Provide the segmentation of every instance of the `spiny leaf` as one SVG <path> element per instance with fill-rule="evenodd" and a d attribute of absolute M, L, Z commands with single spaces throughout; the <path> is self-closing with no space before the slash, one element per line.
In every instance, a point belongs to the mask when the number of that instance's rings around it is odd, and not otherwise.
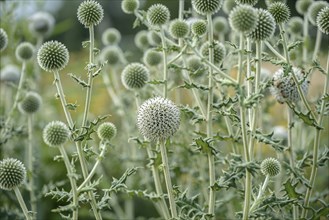
<path fill-rule="evenodd" d="M 291 199 L 298 199 L 302 198 L 303 195 L 300 193 L 299 193 L 296 191 L 297 183 L 293 185 L 291 182 L 292 181 L 288 179 L 284 184 L 283 182 L 285 192 L 287 196 Z"/>
<path fill-rule="evenodd" d="M 312 126 L 318 129 L 322 130 L 323 128 L 319 126 L 315 119 L 313 118 L 312 117 L 311 112 L 309 112 L 306 114 L 303 113 L 295 109 L 294 105 L 290 103 L 287 102 L 288 105 L 294 112 L 298 117 L 299 118 L 306 124 L 310 126 Z"/>
<path fill-rule="evenodd" d="M 260 101 L 264 96 L 263 94 L 259 93 L 254 93 L 256 94 L 251 94 L 250 96 L 245 99 L 244 100 L 244 105 L 246 108 L 250 108 L 258 104 Z"/>
<path fill-rule="evenodd" d="M 260 142 L 263 143 L 270 145 L 276 150 L 280 152 L 286 150 L 286 147 L 280 144 L 280 142 L 282 141 L 273 139 L 274 131 L 268 134 L 263 134 L 261 131 L 257 130 L 256 129 L 255 133 L 250 134 L 253 136 L 251 137 L 253 137 Z"/>
<path fill-rule="evenodd" d="M 82 47 L 85 48 L 89 46 L 90 42 L 89 40 L 87 41 L 83 41 L 82 43 Z"/>
<path fill-rule="evenodd" d="M 68 103 L 66 106 L 69 110 L 74 111 L 76 110 L 78 106 L 77 103 L 77 102 L 73 103 Z"/>
<path fill-rule="evenodd" d="M 87 83 L 83 80 L 78 77 L 72 73 L 69 73 L 68 75 L 84 88 L 89 87 L 88 83 Z"/>
<path fill-rule="evenodd" d="M 194 124 L 200 123 L 205 120 L 203 116 L 197 112 L 198 108 L 194 107 L 196 108 L 191 108 L 187 106 L 180 106 L 180 109 L 183 114 L 187 116 L 186 117 L 190 119 L 193 125 Z"/>
<path fill-rule="evenodd" d="M 303 41 L 296 41 L 288 45 L 288 51 L 289 51 L 293 49 L 302 45 L 303 43 Z"/>
<path fill-rule="evenodd" d="M 192 89 L 194 88 L 200 90 L 207 91 L 210 89 L 207 86 L 201 85 L 196 84 L 192 82 L 193 83 L 190 83 L 186 81 L 184 81 L 184 85 L 181 85 L 176 88 L 181 88 Z"/>
<path fill-rule="evenodd" d="M 136 167 L 132 167 L 134 168 L 128 168 L 122 176 L 118 179 L 117 179 L 113 177 L 113 182 L 112 180 L 111 187 L 108 189 L 103 189 L 103 191 L 108 192 L 116 192 L 123 189 L 125 189 L 128 187 L 125 184 L 126 181 L 128 177 L 136 173 L 136 172 L 138 168 Z"/>
<path fill-rule="evenodd" d="M 147 190 L 125 190 L 126 193 L 131 196 L 137 196 L 141 198 L 142 198 L 156 202 L 160 200 L 162 198 L 160 197 L 154 192 L 148 193 Z"/>
<path fill-rule="evenodd" d="M 91 140 L 91 134 L 95 132 L 94 128 L 102 121 L 106 119 L 106 118 L 110 116 L 111 115 L 105 115 L 103 116 L 99 116 L 87 126 L 83 127 L 83 133 L 75 138 L 74 137 L 74 141 L 80 141 L 87 140 Z"/>
<path fill-rule="evenodd" d="M 163 84 L 166 82 L 162 80 L 152 80 L 150 81 L 149 81 L 146 83 L 156 85 Z"/>
<path fill-rule="evenodd" d="M 192 145 L 197 147 L 197 151 L 201 152 L 206 153 L 206 154 L 210 152 L 214 155 L 215 155 L 219 152 L 210 144 L 213 142 L 213 139 L 209 138 L 204 138 L 198 137 L 200 138 L 195 139 L 193 144 Z"/>

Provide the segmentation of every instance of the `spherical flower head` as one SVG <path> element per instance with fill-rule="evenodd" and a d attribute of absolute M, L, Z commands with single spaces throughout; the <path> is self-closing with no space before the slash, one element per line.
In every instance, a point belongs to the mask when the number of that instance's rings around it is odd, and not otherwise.
<path fill-rule="evenodd" d="M 228 33 L 229 29 L 228 23 L 226 18 L 224 17 L 219 16 L 215 18 L 214 18 L 213 22 L 214 32 L 216 34 L 224 34 Z"/>
<path fill-rule="evenodd" d="M 123 71 L 121 77 L 122 82 L 125 88 L 132 90 L 135 89 L 139 89 L 145 86 L 146 83 L 149 79 L 149 71 L 143 64 L 137 63 L 131 63 L 123 69 Z"/>
<path fill-rule="evenodd" d="M 312 4 L 313 0 L 297 0 L 295 6 L 296 9 L 298 13 L 302 15 L 306 14 L 310 5 Z"/>
<path fill-rule="evenodd" d="M 252 6 L 248 5 L 238 5 L 233 9 L 229 15 L 229 21 L 231 28 L 235 31 L 242 33 L 247 33 L 253 31 L 256 27 L 258 19 L 257 12 Z"/>
<path fill-rule="evenodd" d="M 215 12 L 218 12 L 222 5 L 223 1 L 224 0 L 192 0 L 192 5 L 195 11 L 200 14 L 203 15 L 211 14 L 210 15 L 217 13 Z"/>
<path fill-rule="evenodd" d="M 189 34 L 189 26 L 186 21 L 178 19 L 176 19 L 171 22 L 169 29 L 170 34 L 172 37 L 177 39 L 184 38 Z"/>
<path fill-rule="evenodd" d="M 310 22 L 314 25 L 316 25 L 316 20 L 319 13 L 322 9 L 328 6 L 329 6 L 329 3 L 325 1 L 314 1 L 310 6 L 308 10 L 308 18 Z"/>
<path fill-rule="evenodd" d="M 35 36 L 39 36 L 43 37 L 47 36 L 51 34 L 54 28 L 55 23 L 55 19 L 54 18 L 50 13 L 46 12 L 37 12 L 31 16 L 29 22 L 29 29 Z"/>
<path fill-rule="evenodd" d="M 292 76 L 292 73 L 290 72 L 285 76 L 284 70 L 282 68 L 280 69 L 274 73 L 273 78 L 273 85 L 270 89 L 272 95 L 276 98 L 278 102 L 282 104 L 285 102 L 298 102 L 300 99 L 297 88 Z M 306 79 L 305 81 L 300 69 L 293 67 L 292 70 L 294 73 L 298 81 L 304 81 L 300 85 L 303 93 L 306 95 L 308 90 L 309 83 Z"/>
<path fill-rule="evenodd" d="M 289 20 L 287 24 L 288 30 L 291 34 L 296 36 L 297 35 L 301 35 L 303 31 L 303 19 L 299 17 L 295 16 L 296 17 L 293 17 Z"/>
<path fill-rule="evenodd" d="M 119 31 L 115 28 L 109 28 L 105 30 L 102 35 L 102 43 L 105 45 L 117 45 L 119 43 L 121 39 L 121 35 Z"/>
<path fill-rule="evenodd" d="M 21 161 L 18 160 L 13 158 L 7 158 L 0 161 L 0 188 L 4 190 L 11 190 L 16 187 L 19 187 L 25 181 L 26 175 L 26 169 L 24 165 Z"/>
<path fill-rule="evenodd" d="M 157 46 L 161 44 L 162 43 L 161 36 L 155 31 L 148 31 L 147 34 L 147 48 L 149 45 L 156 46 Z"/>
<path fill-rule="evenodd" d="M 170 12 L 168 8 L 165 5 L 161 4 L 153 4 L 147 11 L 147 19 L 152 26 L 160 26 L 166 24 L 170 19 Z"/>
<path fill-rule="evenodd" d="M 86 27 L 95 26 L 99 24 L 102 21 L 104 13 L 102 6 L 97 2 L 93 0 L 88 0 L 81 3 L 78 8 L 77 14 L 78 20 L 79 20 L 81 24 L 85 25 Z"/>
<path fill-rule="evenodd" d="M 317 27 L 318 25 L 319 30 L 328 35 L 329 35 L 329 8 L 328 6 L 324 8 L 318 13 L 317 22 Z"/>
<path fill-rule="evenodd" d="M 256 9 L 257 13 L 258 21 L 256 26 L 253 31 L 251 31 L 248 35 L 252 40 L 259 41 L 266 40 L 273 36 L 275 29 L 275 21 L 272 15 L 267 10 L 261 9 Z"/>
<path fill-rule="evenodd" d="M 218 64 L 223 61 L 224 58 L 226 54 L 226 50 L 224 45 L 221 43 L 217 41 L 214 41 L 213 49 L 214 51 L 214 63 Z M 209 42 L 205 42 L 201 47 L 200 49 L 201 53 L 204 57 L 208 57 L 209 55 L 209 49 L 210 45 Z"/>
<path fill-rule="evenodd" d="M 117 132 L 116 126 L 113 123 L 109 122 L 105 122 L 98 126 L 97 133 L 98 137 L 102 140 L 109 141 L 116 136 Z"/>
<path fill-rule="evenodd" d="M 162 62 L 162 54 L 159 52 L 153 49 L 147 49 L 149 50 L 145 51 L 143 58 L 143 61 L 146 65 L 151 66 L 156 66 Z"/>
<path fill-rule="evenodd" d="M 202 36 L 206 34 L 207 30 L 207 22 L 203 20 L 197 20 L 193 22 L 191 26 L 192 33 L 197 36 Z"/>
<path fill-rule="evenodd" d="M 46 125 L 46 126 L 43 131 L 43 139 L 46 144 L 51 147 L 54 147 L 59 146 L 65 143 L 68 139 L 70 135 L 70 131 L 67 125 L 64 123 L 60 121 L 53 121 Z"/>
<path fill-rule="evenodd" d="M 277 175 L 281 172 L 281 165 L 277 159 L 273 158 L 265 158 L 267 159 L 263 160 L 260 166 L 261 167 L 261 171 L 265 176 L 270 175 L 268 176 L 273 177 Z"/>
<path fill-rule="evenodd" d="M 233 9 L 237 4 L 236 4 L 235 0 L 224 0 L 223 5 L 223 11 L 228 15 Z"/>
<path fill-rule="evenodd" d="M 6 65 L 2 70 L 1 68 L 0 75 L 0 81 L 7 82 L 9 82 L 17 84 L 19 82 L 21 73 L 20 74 L 20 70 L 17 66 L 9 64 L 10 65 Z"/>
<path fill-rule="evenodd" d="M 7 46 L 8 42 L 8 36 L 6 32 L 5 33 L 4 29 L 0 28 L 0 52 L 4 50 Z"/>
<path fill-rule="evenodd" d="M 31 114 L 35 113 L 40 109 L 42 102 L 41 96 L 38 93 L 34 92 L 27 92 L 23 100 L 19 103 L 19 107 L 20 111 L 26 114 Z"/>
<path fill-rule="evenodd" d="M 120 48 L 116 46 L 106 46 L 101 52 L 100 57 L 101 55 L 101 59 L 104 63 L 105 61 L 110 65 L 116 65 L 120 63 L 122 59 L 123 54 Z"/>
<path fill-rule="evenodd" d="M 139 31 L 135 36 L 134 39 L 135 44 L 139 49 L 144 50 L 148 49 L 150 47 L 150 43 L 148 39 L 148 32 L 144 30 Z"/>
<path fill-rule="evenodd" d="M 137 126 L 141 134 L 148 139 L 152 141 L 164 141 L 174 135 L 178 129 L 180 124 L 180 112 L 178 107 L 171 101 L 167 99 L 160 97 L 156 97 L 148 100 L 143 103 L 140 107 L 137 114 Z"/>
<path fill-rule="evenodd" d="M 278 2 L 285 3 L 288 1 L 286 0 L 265 0 L 266 5 L 269 6 L 274 3 Z"/>
<path fill-rule="evenodd" d="M 57 41 L 48 41 L 43 44 L 39 50 L 37 55 L 37 59 L 40 67 L 46 71 L 50 72 L 62 70 L 68 63 L 69 59 L 69 53 L 65 45 Z"/>
<path fill-rule="evenodd" d="M 35 48 L 31 43 L 27 42 L 23 42 L 18 45 L 15 52 L 16 57 L 19 61 L 23 62 L 31 60 L 34 54 L 35 50 Z"/>
<path fill-rule="evenodd" d="M 124 13 L 129 14 L 133 14 L 139 7 L 139 0 L 123 0 L 121 3 L 121 7 Z"/>
<path fill-rule="evenodd" d="M 290 16 L 290 11 L 287 5 L 281 2 L 277 2 L 272 4 L 268 7 L 268 11 L 271 13 L 275 20 L 277 24 L 285 23 L 289 20 Z"/>
<path fill-rule="evenodd" d="M 238 5 L 244 4 L 253 6 L 259 1 L 257 0 L 235 0 L 236 4 L 240 4 Z"/>
<path fill-rule="evenodd" d="M 204 70 L 204 66 L 205 67 L 200 58 L 194 55 L 192 56 L 190 56 L 187 60 L 186 65 L 188 69 L 188 70 L 192 72 L 193 76 L 198 76 L 202 74 Z"/>

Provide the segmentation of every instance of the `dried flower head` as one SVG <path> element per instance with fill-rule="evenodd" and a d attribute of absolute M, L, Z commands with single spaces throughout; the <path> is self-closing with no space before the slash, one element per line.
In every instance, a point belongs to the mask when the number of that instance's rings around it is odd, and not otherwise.
<path fill-rule="evenodd" d="M 202 14 L 200 15 L 214 14 L 217 12 L 218 12 L 222 5 L 223 1 L 224 0 L 192 0 L 192 5 L 194 9 L 197 13 Z"/>
<path fill-rule="evenodd" d="M 41 68 L 48 72 L 61 70 L 68 64 L 69 58 L 69 53 L 65 45 L 57 41 L 48 41 L 43 44 L 39 50 L 37 55 L 37 59 L 39 64 Z"/>
<path fill-rule="evenodd" d="M 117 132 L 116 126 L 113 123 L 109 122 L 105 122 L 98 126 L 97 133 L 98 137 L 102 140 L 109 141 L 116 136 Z"/>
<path fill-rule="evenodd" d="M 77 14 L 78 20 L 79 20 L 81 24 L 85 25 L 86 27 L 95 26 L 99 24 L 102 20 L 104 15 L 104 12 L 102 6 L 97 2 L 93 0 L 88 0 L 81 3 L 78 8 Z"/>
<path fill-rule="evenodd" d="M 281 172 L 281 165 L 277 159 L 273 158 L 265 158 L 267 159 L 263 160 L 260 166 L 261 166 L 261 171 L 265 176 L 269 175 L 269 176 L 273 177 L 277 175 Z"/>
<path fill-rule="evenodd" d="M 31 60 L 34 54 L 35 50 L 35 48 L 31 43 L 27 42 L 23 42 L 18 45 L 15 52 L 16 57 L 19 61 L 23 62 Z"/>
<path fill-rule="evenodd" d="M 123 69 L 123 71 L 121 77 L 122 82 L 126 89 L 139 89 L 145 86 L 146 83 L 149 79 L 149 71 L 143 64 L 137 63 L 131 63 Z"/>
<path fill-rule="evenodd" d="M 67 125 L 64 123 L 60 121 L 53 121 L 46 125 L 46 126 L 43 131 L 43 139 L 46 144 L 51 147 L 55 147 L 63 144 L 67 141 L 70 135 L 70 131 Z"/>
<path fill-rule="evenodd" d="M 153 4 L 147 11 L 147 19 L 152 26 L 160 26 L 166 24 L 170 19 L 170 12 L 168 8 L 165 5 L 161 4 Z"/>
<path fill-rule="evenodd" d="M 0 188 L 4 190 L 11 190 L 16 187 L 20 186 L 25 180 L 26 176 L 26 169 L 23 163 L 20 161 L 16 159 L 12 158 L 7 158 L 0 161 Z"/>

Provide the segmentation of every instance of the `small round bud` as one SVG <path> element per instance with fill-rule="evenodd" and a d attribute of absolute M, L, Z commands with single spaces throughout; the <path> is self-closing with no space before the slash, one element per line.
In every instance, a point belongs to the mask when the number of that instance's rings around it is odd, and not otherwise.
<path fill-rule="evenodd" d="M 242 5 L 240 4 L 242 4 L 254 6 L 258 1 L 259 0 L 235 0 L 236 4 Z"/>
<path fill-rule="evenodd" d="M 224 45 L 221 43 L 217 41 L 214 41 L 214 47 L 213 45 L 214 53 L 214 63 L 216 63 L 218 64 L 223 61 L 224 58 L 226 54 L 226 50 Z M 204 57 L 208 57 L 209 55 L 209 46 L 210 48 L 209 42 L 205 42 L 201 47 L 200 52 L 201 50 L 201 53 Z"/>
<path fill-rule="evenodd" d="M 180 123 L 180 112 L 178 107 L 171 101 L 167 99 L 160 97 L 156 97 L 146 100 L 140 107 L 137 114 L 137 126 L 142 135 L 148 139 L 152 141 L 164 141 L 174 135 L 174 133 L 178 130 Z"/>
<path fill-rule="evenodd" d="M 261 167 L 261 171 L 265 176 L 269 175 L 269 176 L 273 177 L 277 175 L 281 172 L 281 165 L 277 159 L 273 158 L 265 158 L 267 159 L 263 160 L 260 166 Z"/>
<path fill-rule="evenodd" d="M 19 103 L 19 108 L 22 113 L 28 114 L 32 114 L 37 112 L 40 108 L 42 101 L 41 97 L 38 93 L 34 92 L 28 92 L 25 96 L 23 100 Z"/>
<path fill-rule="evenodd" d="M 153 46 L 156 46 L 161 45 L 162 42 L 161 37 L 156 31 L 148 31 L 147 34 L 147 40 L 148 40 L 147 44 L 149 44 Z"/>
<path fill-rule="evenodd" d="M 109 28 L 105 30 L 102 35 L 102 43 L 105 45 L 117 45 L 119 43 L 121 39 L 121 35 L 119 31 L 115 28 Z"/>
<path fill-rule="evenodd" d="M 65 45 L 57 41 L 48 41 L 43 44 L 39 50 L 37 55 L 37 59 L 40 67 L 46 71 L 50 72 L 53 71 L 57 71 L 61 70 L 68 64 L 69 58 L 69 53 Z"/>
<path fill-rule="evenodd" d="M 283 3 L 279 2 L 277 2 L 272 4 L 271 4 L 268 9 L 268 10 L 272 15 L 274 18 L 276 22 L 276 23 L 280 24 L 281 23 L 285 23 L 289 20 L 290 16 L 290 11 L 287 5 Z"/>
<path fill-rule="evenodd" d="M 6 32 L 5 33 L 4 29 L 0 28 L 0 52 L 4 50 L 7 46 L 8 42 L 8 36 Z"/>
<path fill-rule="evenodd" d="M 266 40 L 273 36 L 275 29 L 275 21 L 273 17 L 267 10 L 261 9 L 256 9 L 257 13 L 258 21 L 256 26 L 254 30 L 248 34 L 248 38 L 249 36 L 252 40 L 259 41 Z"/>
<path fill-rule="evenodd" d="M 33 57 L 35 50 L 35 48 L 31 43 L 27 42 L 22 42 L 24 43 L 20 43 L 17 47 L 15 53 L 17 59 L 22 62 L 29 61 Z"/>
<path fill-rule="evenodd" d="M 102 140 L 109 141 L 116 136 L 117 132 L 116 126 L 113 123 L 109 122 L 104 122 L 98 127 L 97 132 L 98 137 Z"/>
<path fill-rule="evenodd" d="M 156 66 L 162 62 L 162 54 L 159 52 L 153 49 L 148 49 L 144 54 L 143 59 L 143 61 L 146 65 L 151 66 Z"/>
<path fill-rule="evenodd" d="M 9 65 L 11 64 L 7 65 L 2 69 L 1 68 L 0 75 L 0 81 L 7 82 L 11 82 L 17 84 L 19 82 L 21 73 L 20 74 L 20 70 L 17 66 L 13 65 Z"/>
<path fill-rule="evenodd" d="M 148 49 L 150 47 L 150 43 L 148 39 L 148 32 L 144 30 L 142 30 L 138 32 L 135 36 L 134 40 L 135 44 L 139 49 L 144 50 Z"/>
<path fill-rule="evenodd" d="M 235 0 L 224 0 L 223 7 L 223 11 L 228 15 L 233 9 L 237 4 L 236 4 Z"/>
<path fill-rule="evenodd" d="M 325 1 L 313 1 L 308 10 L 308 18 L 311 23 L 311 24 L 316 25 L 316 20 L 318 15 L 321 10 L 327 6 L 329 6 L 329 3 Z"/>
<path fill-rule="evenodd" d="M 229 29 L 228 23 L 226 18 L 225 17 L 221 17 L 219 16 L 215 18 L 214 17 L 213 23 L 214 29 L 214 33 L 217 34 L 224 34 L 228 33 Z"/>
<path fill-rule="evenodd" d="M 152 26 L 160 26 L 165 24 L 169 21 L 170 17 L 170 12 L 168 8 L 162 4 L 153 4 L 147 11 L 147 19 Z"/>
<path fill-rule="evenodd" d="M 188 35 L 189 31 L 189 26 L 186 21 L 177 19 L 176 19 L 172 21 L 169 28 L 170 35 L 174 38 L 178 39 L 180 38 L 184 38 Z"/>
<path fill-rule="evenodd" d="M 312 4 L 313 0 L 297 0 L 295 6 L 298 13 L 302 15 L 306 14 L 310 5 Z"/>
<path fill-rule="evenodd" d="M 133 14 L 135 10 L 136 11 L 139 7 L 139 0 L 123 0 L 121 3 L 121 7 L 124 13 L 125 12 L 127 14 Z"/>
<path fill-rule="evenodd" d="M 116 46 L 106 46 L 102 51 L 100 55 L 103 62 L 107 61 L 107 64 L 112 65 L 116 65 L 120 63 L 122 59 L 123 54 L 120 48 Z"/>
<path fill-rule="evenodd" d="M 102 21 L 104 13 L 102 6 L 97 2 L 93 0 L 88 0 L 81 3 L 78 8 L 77 14 L 78 20 L 79 20 L 81 24 L 85 25 L 86 27 L 93 26 L 97 25 Z"/>
<path fill-rule="evenodd" d="M 288 30 L 292 35 L 301 35 L 303 31 L 303 19 L 299 17 L 295 16 L 296 17 L 293 17 L 289 20 L 287 24 Z"/>
<path fill-rule="evenodd" d="M 47 12 L 37 12 L 31 16 L 30 19 L 29 26 L 29 30 L 36 36 L 40 36 L 44 37 L 50 35 L 52 32 L 54 28 L 55 22 L 55 20 L 53 16 Z"/>
<path fill-rule="evenodd" d="M 317 25 L 319 29 L 319 30 L 328 35 L 329 33 L 329 7 L 327 7 L 323 8 L 318 14 L 317 19 Z"/>
<path fill-rule="evenodd" d="M 233 9 L 229 15 L 229 22 L 231 27 L 234 31 L 241 32 L 245 33 L 253 31 L 256 27 L 258 18 L 256 9 L 248 5 L 238 5 Z"/>
<path fill-rule="evenodd" d="M 193 34 L 198 36 L 202 36 L 206 34 L 207 30 L 207 22 L 203 20 L 197 20 L 192 23 L 191 29 Z"/>
<path fill-rule="evenodd" d="M 16 159 L 12 158 L 7 158 L 0 161 L 0 188 L 4 190 L 11 190 L 16 187 L 20 186 L 25 181 L 26 175 L 26 169 L 23 163 L 20 161 Z"/>
<path fill-rule="evenodd" d="M 265 0 L 266 5 L 268 6 L 272 4 L 277 2 L 286 3 L 286 0 Z"/>
<path fill-rule="evenodd" d="M 134 89 L 139 89 L 145 86 L 146 83 L 149 79 L 149 71 L 143 64 L 137 63 L 132 63 L 130 64 L 124 68 L 121 76 L 122 82 L 125 88 L 133 90 Z"/>
<path fill-rule="evenodd" d="M 46 126 L 43 131 L 43 139 L 46 144 L 51 147 L 55 147 L 63 144 L 67 141 L 70 135 L 70 131 L 66 124 L 60 121 L 53 121 L 46 125 Z"/>
<path fill-rule="evenodd" d="M 192 5 L 194 9 L 197 13 L 202 14 L 200 15 L 214 14 L 217 12 L 218 12 L 222 5 L 223 1 L 224 0 L 192 0 Z"/>

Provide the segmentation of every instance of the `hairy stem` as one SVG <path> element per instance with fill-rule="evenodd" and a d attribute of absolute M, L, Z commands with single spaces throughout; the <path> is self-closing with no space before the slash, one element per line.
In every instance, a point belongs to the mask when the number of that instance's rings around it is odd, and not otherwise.
<path fill-rule="evenodd" d="M 253 204 L 250 209 L 250 213 L 252 213 L 254 210 L 259 204 L 260 200 L 266 189 L 269 181 L 270 176 L 268 175 L 267 174 L 263 184 L 259 190 L 258 196 L 257 197 L 253 203 Z"/>
<path fill-rule="evenodd" d="M 22 210 L 26 219 L 27 220 L 32 220 L 32 217 L 30 215 L 25 203 L 19 190 L 17 186 L 13 188 L 13 189 L 15 193 L 21 208 L 22 208 Z"/>
<path fill-rule="evenodd" d="M 316 60 L 320 47 L 321 43 L 322 35 L 322 33 L 318 27 L 317 32 L 317 33 L 315 45 L 312 58 L 312 61 Z"/>
<path fill-rule="evenodd" d="M 270 43 L 266 41 L 264 41 L 264 42 L 268 49 L 270 49 L 272 52 L 273 53 L 279 58 L 283 61 L 286 62 L 287 62 L 286 58 L 281 55 L 278 51 L 276 51 Z"/>
<path fill-rule="evenodd" d="M 163 97 L 166 98 L 167 98 L 168 94 L 168 81 L 167 83 L 168 78 L 167 57 L 167 47 L 165 37 L 164 30 L 162 27 L 160 30 L 160 34 L 162 43 L 162 47 L 163 61 L 163 93 Z"/>
<path fill-rule="evenodd" d="M 306 64 L 307 62 L 308 43 L 309 43 L 308 26 L 308 18 L 307 13 L 305 16 L 304 14 L 303 30 L 303 42 L 304 40 L 303 44 L 302 57 L 303 64 Z"/>

